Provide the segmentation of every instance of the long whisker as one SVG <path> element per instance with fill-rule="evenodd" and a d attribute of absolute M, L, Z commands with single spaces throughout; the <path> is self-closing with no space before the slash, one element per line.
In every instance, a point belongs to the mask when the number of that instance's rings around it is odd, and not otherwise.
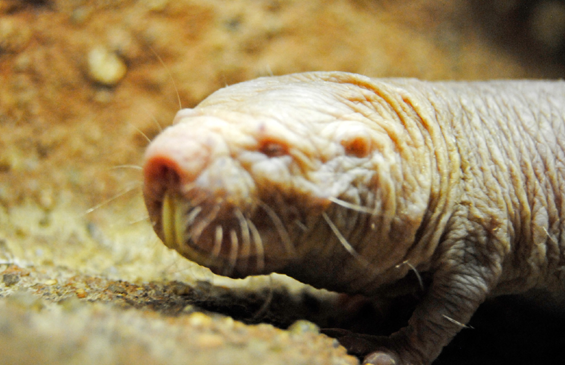
<path fill-rule="evenodd" d="M 152 120 L 157 127 L 160 133 L 161 132 L 163 131 L 163 129 L 156 117 L 147 109 L 142 105 L 140 105 L 141 107 L 146 113 L 150 115 Z"/>
<path fill-rule="evenodd" d="M 236 208 L 235 214 L 238 219 L 240 226 L 241 230 L 242 242 L 242 246 L 241 257 L 245 258 L 245 263 L 247 266 L 251 253 L 251 241 L 249 227 L 247 221 L 240 210 Z M 246 266 L 242 268 L 245 272 Z"/>
<path fill-rule="evenodd" d="M 127 223 L 128 225 L 132 225 L 146 221 L 150 220 L 148 215 L 146 215 L 141 218 L 136 219 Z"/>
<path fill-rule="evenodd" d="M 141 186 L 141 182 L 135 182 L 133 185 L 125 189 L 114 196 L 98 204 L 93 207 L 86 210 L 83 214 L 83 216 L 84 216 L 90 213 L 111 202 L 112 201 L 117 199 L 123 196 L 128 193 L 137 189 Z"/>
<path fill-rule="evenodd" d="M 299 228 L 305 232 L 308 231 L 308 226 L 297 219 L 294 221 L 294 225 L 295 223 Z"/>
<path fill-rule="evenodd" d="M 148 45 L 148 46 L 152 52 L 154 54 L 165 69 L 167 73 L 173 84 L 177 97 L 179 105 L 179 110 L 182 109 L 182 105 L 179 92 L 174 79 L 169 69 L 157 52 L 150 46 L 152 45 Z"/>
<path fill-rule="evenodd" d="M 199 206 L 194 207 L 185 217 L 181 207 L 181 204 L 177 204 L 175 211 L 175 233 L 176 235 L 175 240 L 177 247 L 181 247 L 185 242 L 189 242 L 191 235 L 192 231 L 189 231 L 190 233 L 185 236 L 184 235 L 188 227 L 190 227 L 196 219 L 202 210 L 203 209 Z M 197 240 L 192 240 L 195 242 Z"/>
<path fill-rule="evenodd" d="M 258 230 L 251 220 L 247 220 L 249 228 L 255 244 L 256 253 L 257 261 L 257 269 L 260 273 L 263 271 L 265 265 L 264 248 L 261 236 Z"/>
<path fill-rule="evenodd" d="M 143 167 L 142 167 L 138 165 L 120 165 L 112 167 L 109 169 L 128 169 L 143 170 Z"/>
<path fill-rule="evenodd" d="M 336 204 L 346 208 L 349 209 L 359 212 L 370 214 L 372 215 L 376 213 L 375 210 L 367 207 L 352 203 L 336 198 L 332 197 L 331 197 L 327 199 Z"/>
<path fill-rule="evenodd" d="M 465 325 L 465 324 L 458 321 L 444 314 L 445 315 L 442 315 L 444 318 L 462 328 L 464 328 L 475 329 L 471 326 Z"/>
<path fill-rule="evenodd" d="M 265 301 L 251 319 L 252 322 L 255 322 L 259 320 L 260 316 L 264 314 L 272 302 L 274 296 L 274 292 L 273 287 L 274 287 L 273 280 L 273 276 L 269 274 L 269 292 L 267 297 Z"/>
<path fill-rule="evenodd" d="M 214 208 L 205 218 L 198 222 L 192 230 L 191 239 L 192 237 L 193 242 L 197 242 L 201 234 L 206 228 L 216 217 L 220 209 L 220 206 L 215 206 Z"/>
<path fill-rule="evenodd" d="M 186 217 L 185 226 L 188 226 L 193 224 L 195 220 L 202 210 L 202 207 L 198 206 L 195 206 Z"/>
<path fill-rule="evenodd" d="M 138 132 L 150 143 L 151 143 L 151 139 L 140 129 L 132 124 L 132 127 Z"/>
<path fill-rule="evenodd" d="M 212 257 L 217 258 L 219 255 L 221 250 L 223 238 L 223 228 L 221 225 L 217 225 L 215 231 L 215 237 L 213 251 L 212 249 L 211 255 Z"/>
<path fill-rule="evenodd" d="M 233 229 L 231 230 L 230 231 L 230 237 L 231 243 L 229 257 L 229 266 L 228 264 L 229 272 L 231 273 L 235 267 L 237 261 L 238 251 L 239 247 L 237 234 L 235 230 Z"/>
<path fill-rule="evenodd" d="M 288 253 L 290 253 L 293 257 L 295 254 L 295 250 L 293 246 L 289 235 L 282 221 L 277 215 L 269 206 L 262 202 L 259 202 L 259 206 L 264 209 L 269 216 L 275 226 Z"/>
<path fill-rule="evenodd" d="M 371 264 L 364 258 L 360 255 L 341 233 L 335 224 L 331 220 L 329 216 L 323 211 L 322 215 L 324 219 L 332 231 L 338 239 L 340 243 L 346 250 L 348 252 L 360 263 L 366 268 L 371 268 Z"/>
<path fill-rule="evenodd" d="M 424 288 L 424 285 L 423 280 L 417 269 L 407 260 L 403 262 L 397 265 L 396 264 L 396 268 L 399 268 L 404 265 L 408 265 L 410 268 L 415 274 L 419 283 L 420 288 L 423 292 Z"/>

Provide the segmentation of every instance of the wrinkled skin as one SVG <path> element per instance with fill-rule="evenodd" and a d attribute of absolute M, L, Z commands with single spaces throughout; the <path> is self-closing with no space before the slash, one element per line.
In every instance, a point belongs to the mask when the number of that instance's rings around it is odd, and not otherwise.
<path fill-rule="evenodd" d="M 461 82 L 429 83 L 405 79 L 371 79 L 358 75 L 337 72 L 299 74 L 258 79 L 218 90 L 194 109 L 180 111 L 173 124 L 152 142 L 146 153 L 144 194 L 154 228 L 166 245 L 192 260 L 210 267 L 216 273 L 237 277 L 280 271 L 308 284 L 340 292 L 372 296 L 393 287 L 414 270 L 432 278 L 408 325 L 387 338 L 334 333 L 351 352 L 366 355 L 365 364 L 430 364 L 487 297 L 504 293 L 521 293 L 537 287 L 553 291 L 564 289 L 564 199 L 565 83 L 559 82 L 510 81 L 465 83 Z"/>

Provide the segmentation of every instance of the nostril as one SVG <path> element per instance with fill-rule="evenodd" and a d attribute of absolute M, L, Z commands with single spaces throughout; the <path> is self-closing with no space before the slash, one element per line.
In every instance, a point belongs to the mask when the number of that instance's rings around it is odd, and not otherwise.
<path fill-rule="evenodd" d="M 170 158 L 163 156 L 155 156 L 146 161 L 144 168 L 145 185 L 150 188 L 150 190 L 160 195 L 164 194 L 165 190 L 170 189 L 177 188 L 181 182 L 181 179 L 179 171 L 179 167 L 176 161 Z"/>

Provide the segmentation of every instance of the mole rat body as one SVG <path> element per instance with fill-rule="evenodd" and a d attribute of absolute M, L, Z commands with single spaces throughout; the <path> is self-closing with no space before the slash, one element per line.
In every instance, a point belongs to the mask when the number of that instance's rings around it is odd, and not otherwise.
<path fill-rule="evenodd" d="M 372 296 L 404 279 L 412 269 L 432 278 L 407 326 L 388 337 L 365 337 L 365 364 L 430 364 L 487 297 L 505 293 L 518 293 L 538 288 L 561 292 L 565 287 L 565 164 L 565 83 L 548 81 L 452 82 L 425 82 L 407 79 L 375 79 L 335 71 L 262 78 L 221 89 L 193 109 L 180 110 L 173 124 L 154 140 L 146 151 L 144 196 L 154 228 L 166 245 L 219 274 L 240 277 L 274 272 L 285 273 L 305 283 L 340 292 Z"/>

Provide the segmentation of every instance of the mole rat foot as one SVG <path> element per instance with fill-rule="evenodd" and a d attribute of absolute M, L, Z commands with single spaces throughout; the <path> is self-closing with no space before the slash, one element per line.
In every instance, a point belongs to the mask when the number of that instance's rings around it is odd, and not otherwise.
<path fill-rule="evenodd" d="M 403 362 L 395 350 L 393 350 L 394 346 L 394 341 L 387 337 L 379 336 L 374 336 L 354 333 L 343 329 L 325 329 L 321 332 L 338 340 L 342 346 L 346 348 L 350 354 L 360 357 L 365 357 L 362 364 L 367 365 L 408 365 L 408 362 Z"/>

